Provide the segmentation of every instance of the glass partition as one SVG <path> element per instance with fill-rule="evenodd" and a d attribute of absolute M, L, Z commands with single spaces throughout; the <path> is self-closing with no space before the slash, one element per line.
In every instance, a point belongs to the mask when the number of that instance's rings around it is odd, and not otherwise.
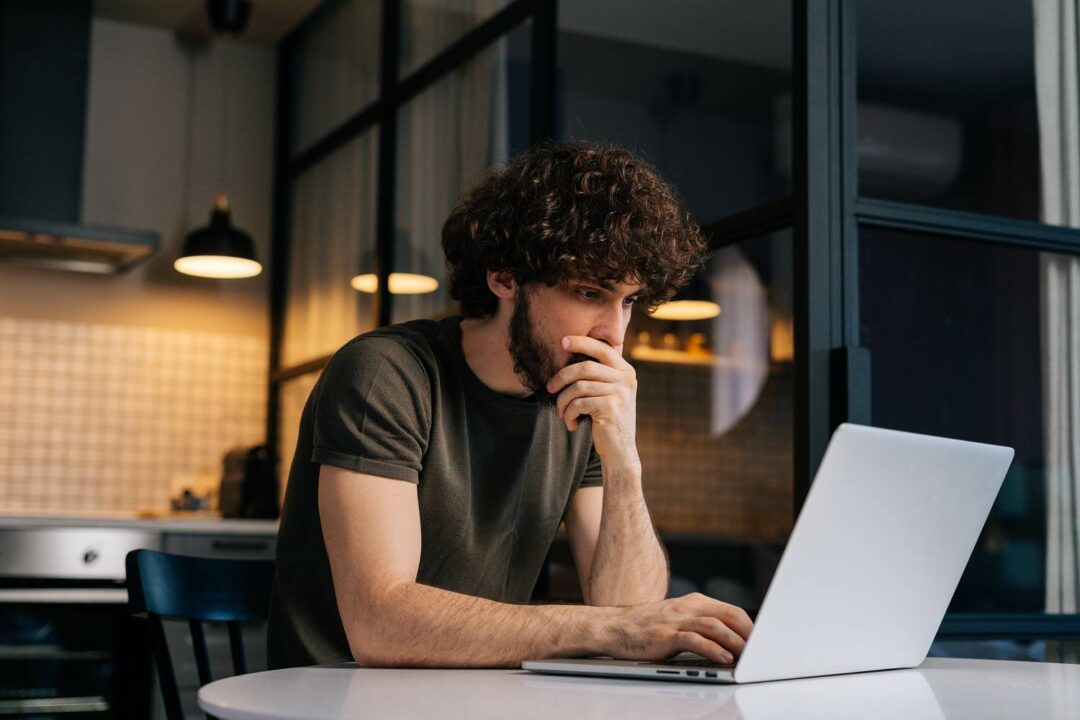
<path fill-rule="evenodd" d="M 793 468 L 794 410 L 792 316 L 792 233 L 786 230 L 715 250 L 707 262 L 702 299 L 715 303 L 720 314 L 704 320 L 663 320 L 636 312 L 629 327 L 624 351 L 638 374 L 638 444 L 643 466 L 646 499 L 655 523 L 672 552 L 673 592 L 698 590 L 750 608 L 757 608 L 791 528 L 793 513 Z M 702 548 L 718 542 L 737 560 L 725 566 L 705 556 L 680 552 L 695 537 Z"/>
<path fill-rule="evenodd" d="M 362 135 L 293 180 L 291 218 L 288 292 L 282 349 L 282 363 L 286 368 L 331 354 L 354 335 L 375 327 L 373 295 L 354 290 L 351 284 L 360 271 L 363 258 L 372 256 L 375 246 L 377 132 L 373 130 Z"/>
<path fill-rule="evenodd" d="M 659 3 L 606 0 L 576 0 L 559 2 L 558 70 L 559 74 L 557 132 L 565 139 L 614 142 L 648 158 L 680 192 L 698 222 L 705 224 L 791 194 L 791 9 L 789 0 L 771 0 L 749 3 Z"/>

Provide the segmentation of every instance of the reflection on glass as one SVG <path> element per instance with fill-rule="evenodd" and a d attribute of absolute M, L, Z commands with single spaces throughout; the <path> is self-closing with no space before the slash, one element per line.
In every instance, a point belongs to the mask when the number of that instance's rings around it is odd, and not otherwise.
<path fill-rule="evenodd" d="M 661 320 L 635 312 L 623 348 L 638 374 L 638 445 L 644 469 L 646 499 L 656 525 L 663 533 L 718 536 L 741 541 L 781 541 L 787 538 L 792 518 L 792 488 L 793 395 L 791 355 L 773 352 L 773 325 L 791 322 L 791 232 L 785 231 L 716 250 L 707 264 L 709 294 L 722 307 L 718 317 L 692 321 Z M 752 595 L 757 581 L 750 577 L 715 578 L 718 587 L 728 583 L 728 597 L 737 597 L 740 583 L 746 595 Z"/>
<path fill-rule="evenodd" d="M 278 431 L 279 442 L 277 452 L 280 460 L 279 475 L 282 480 L 279 484 L 279 505 L 283 504 L 287 481 L 297 445 L 299 431 L 304 407 L 312 390 L 322 371 L 316 371 L 294 378 L 283 383 L 279 386 L 280 408 Z"/>
<path fill-rule="evenodd" d="M 426 63 L 474 28 L 489 18 L 507 4 L 507 0 L 403 0 L 401 7 L 401 49 L 399 69 L 399 77 L 403 78 Z"/>
<path fill-rule="evenodd" d="M 306 23 L 297 36 L 289 70 L 292 132 L 290 148 L 294 154 L 308 147 L 346 119 L 376 99 L 378 95 L 382 0 L 341 0 L 323 4 Z"/>
<path fill-rule="evenodd" d="M 1052 367 L 1043 314 L 1049 295 L 1041 273 L 1041 254 L 1031 250 L 863 228 L 859 246 L 861 342 L 872 354 L 871 404 L 873 425 L 1015 447 L 1015 459 L 952 603 L 951 611 L 988 612 L 1009 611 L 1040 612 L 1048 607 L 1047 559 L 1048 451 L 1058 422 L 1047 409 L 1066 387 L 1046 372 Z M 1076 487 L 1075 470 L 1067 470 L 1058 481 Z M 1064 329 L 1076 343 L 1078 325 Z"/>
<path fill-rule="evenodd" d="M 768 0 L 751 3 L 631 3 L 614 0 L 573 0 L 559 3 L 559 90 L 557 132 L 566 139 L 613 142 L 644 155 L 678 190 L 695 218 L 704 225 L 790 193 L 791 14 L 788 0 Z"/>
<path fill-rule="evenodd" d="M 441 243 L 441 227 L 466 188 L 491 166 L 505 161 L 512 149 L 524 147 L 527 140 L 528 104 L 510 102 L 521 83 L 512 83 L 511 76 L 521 78 L 527 74 L 528 29 L 527 25 L 502 38 L 448 76 L 439 81 L 402 108 L 399 115 L 397 161 L 395 271 L 434 279 L 439 285 L 431 292 L 393 295 L 392 322 L 435 316 L 454 310 L 449 295 Z"/>
<path fill-rule="evenodd" d="M 433 292 L 440 286 L 436 279 L 426 275 L 393 272 L 388 277 L 388 293 L 395 295 L 424 294 Z M 366 273 L 354 277 L 350 284 L 357 291 L 372 294 L 377 292 L 379 284 L 378 274 Z"/>
<path fill-rule="evenodd" d="M 377 131 L 364 134 L 298 177 L 291 187 L 291 214 L 289 272 L 281 363 L 286 367 L 331 354 L 353 336 L 374 326 L 373 296 L 353 289 L 349 284 L 360 268 L 362 255 L 374 251 L 375 240 Z"/>
<path fill-rule="evenodd" d="M 930 205 L 944 208 L 1038 220 L 1039 133 L 1036 110 L 1036 78 L 1032 2 L 1011 0 L 915 0 L 901 4 L 861 0 L 856 3 L 859 192 L 862 196 Z"/>

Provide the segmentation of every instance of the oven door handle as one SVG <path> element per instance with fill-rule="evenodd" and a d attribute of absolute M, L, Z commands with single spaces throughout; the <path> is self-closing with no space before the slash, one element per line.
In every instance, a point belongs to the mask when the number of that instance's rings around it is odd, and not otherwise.
<path fill-rule="evenodd" d="M 33 589 L 0 589 L 0 604 L 127 604 L 128 600 L 127 590 L 122 588 L 115 589 L 109 588 L 35 588 Z"/>

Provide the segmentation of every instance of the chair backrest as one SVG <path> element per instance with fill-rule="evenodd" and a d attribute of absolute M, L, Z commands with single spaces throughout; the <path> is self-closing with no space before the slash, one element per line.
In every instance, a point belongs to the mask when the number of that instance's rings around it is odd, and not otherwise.
<path fill-rule="evenodd" d="M 212 680 L 203 622 L 225 623 L 228 628 L 234 672 L 239 675 L 246 672 L 240 622 L 265 620 L 268 615 L 274 572 L 274 561 L 207 558 L 175 555 L 149 550 L 134 550 L 125 557 L 130 612 L 134 615 L 147 618 L 151 624 L 153 648 L 168 720 L 184 720 L 176 680 L 161 618 L 189 621 L 200 684 L 205 685 Z"/>

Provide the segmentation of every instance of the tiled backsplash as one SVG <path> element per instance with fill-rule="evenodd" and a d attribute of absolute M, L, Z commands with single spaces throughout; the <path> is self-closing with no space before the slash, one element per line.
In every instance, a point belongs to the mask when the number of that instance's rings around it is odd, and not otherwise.
<path fill-rule="evenodd" d="M 158 329 L 0 318 L 0 511 L 165 511 L 169 497 L 184 485 L 220 479 L 222 455 L 233 446 L 260 444 L 265 436 L 267 345 L 262 338 Z"/>

